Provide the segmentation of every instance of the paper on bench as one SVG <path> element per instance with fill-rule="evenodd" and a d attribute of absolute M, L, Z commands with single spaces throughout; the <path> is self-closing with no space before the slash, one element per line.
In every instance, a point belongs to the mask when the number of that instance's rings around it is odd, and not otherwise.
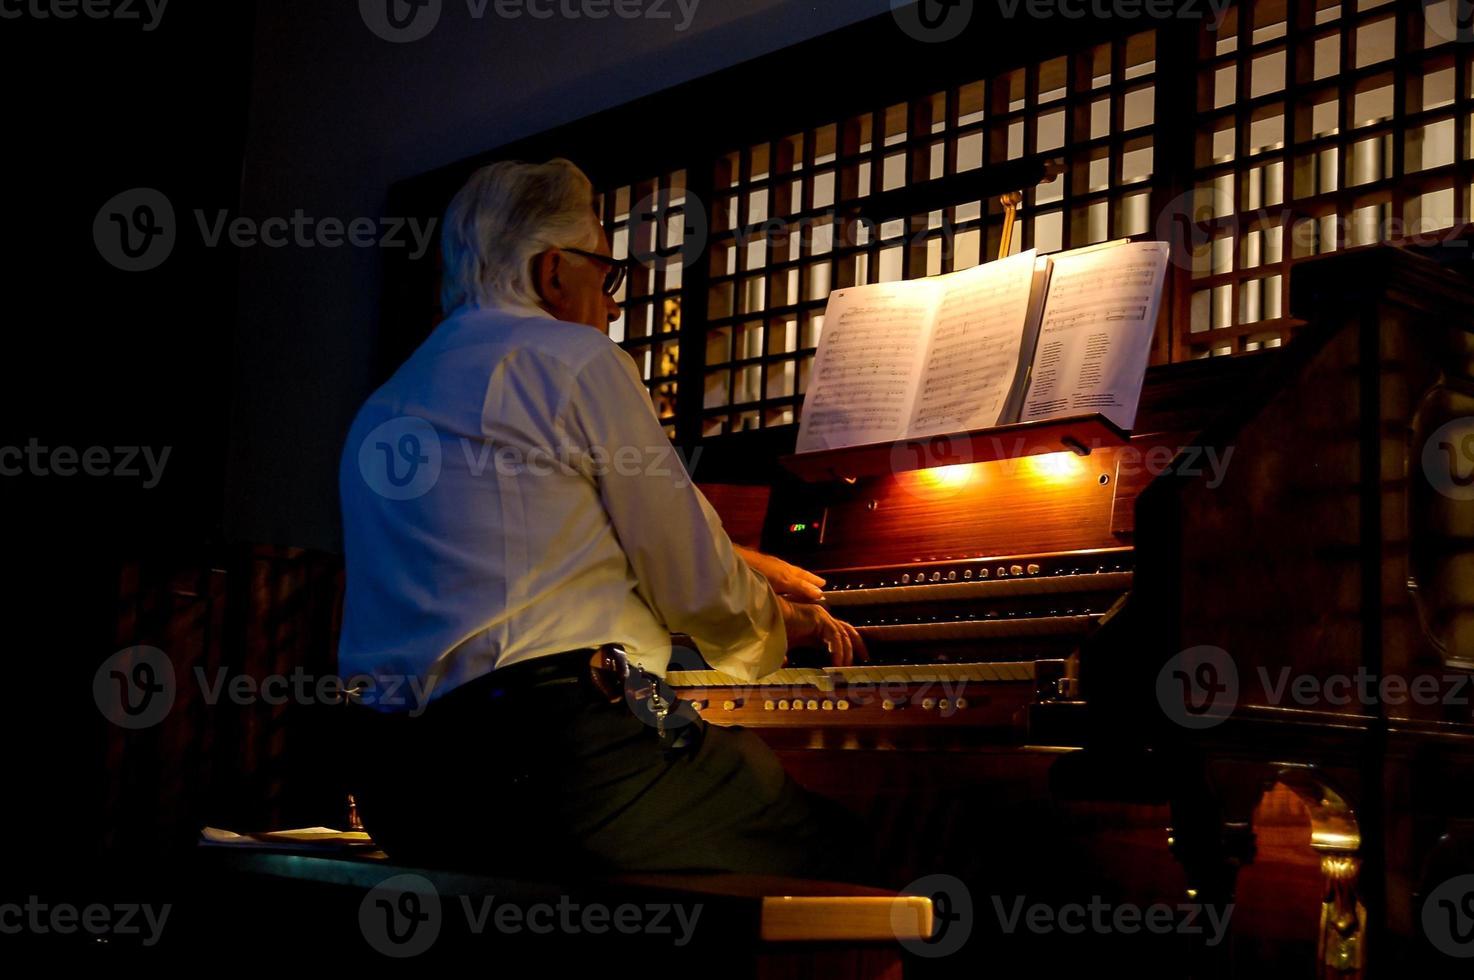
<path fill-rule="evenodd" d="M 350 846 L 372 844 L 372 839 L 367 833 L 360 831 L 342 831 L 325 827 L 313 827 L 243 835 L 219 828 L 205 827 L 201 833 L 202 841 L 211 844 L 252 847 L 277 847 L 284 844 L 298 845 Z"/>

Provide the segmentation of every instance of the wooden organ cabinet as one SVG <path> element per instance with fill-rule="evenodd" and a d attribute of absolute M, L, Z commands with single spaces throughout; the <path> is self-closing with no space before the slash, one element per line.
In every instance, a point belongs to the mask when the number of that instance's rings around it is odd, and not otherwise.
<path fill-rule="evenodd" d="M 740 686 L 690 660 L 669 679 L 712 723 L 746 725 L 764 734 L 799 780 L 865 813 L 882 836 L 893 878 L 946 874 L 965 885 L 972 932 L 961 959 L 939 959 L 937 976 L 1010 964 L 1044 976 L 1109 960 L 1139 975 L 1289 975 L 1336 977 L 1465 974 L 1472 961 L 1452 955 L 1474 940 L 1474 889 L 1458 894 L 1458 879 L 1474 869 L 1474 299 L 1463 272 L 1411 251 L 1377 245 L 1296 264 L 1291 280 L 1294 314 L 1311 324 L 1283 350 L 1154 368 L 1129 437 L 1096 420 L 1003 428 L 956 438 L 789 457 L 792 476 L 771 490 L 764 547 L 825 576 L 831 609 L 860 628 L 873 656 L 852 669 L 793 664 L 756 686 Z M 1160 930 L 1025 928 L 1016 911 L 1091 902 L 1233 909 L 1223 939 L 1182 924 Z"/>

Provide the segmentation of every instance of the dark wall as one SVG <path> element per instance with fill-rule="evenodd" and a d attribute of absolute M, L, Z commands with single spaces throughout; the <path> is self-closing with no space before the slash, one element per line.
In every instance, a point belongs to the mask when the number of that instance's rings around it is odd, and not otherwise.
<path fill-rule="evenodd" d="M 194 551 L 219 535 L 228 430 L 228 390 L 237 276 L 236 256 L 181 235 L 166 261 L 150 272 L 126 272 L 109 263 L 94 236 L 94 221 L 111 197 L 132 188 L 154 188 L 184 208 L 236 208 L 246 123 L 254 7 L 250 2 L 167 4 L 159 21 L 38 17 L 13 4 L 0 24 L 0 78 L 5 94 L 3 171 L 4 383 L 0 385 L 0 448 L 36 448 L 34 464 L 7 454 L 0 489 L 5 569 L 0 601 L 7 681 L 0 711 L 7 834 L 0 885 L 17 886 L 16 862 L 39 867 L 53 896 L 88 865 L 91 854 L 79 830 L 92 824 L 105 761 L 97 747 L 103 720 L 92 700 L 92 674 L 113 649 L 119 568 L 128 554 Z M 162 464 L 154 481 L 141 448 Z M 79 469 L 93 447 L 91 476 Z"/>
<path fill-rule="evenodd" d="M 314 218 L 385 218 L 389 188 L 399 181 L 889 10 L 889 0 L 814 3 L 809 0 L 702 0 L 685 31 L 673 20 L 472 19 L 465 3 L 446 1 L 437 27 L 420 40 L 390 44 L 367 29 L 354 3 L 306 4 L 289 0 L 261 0 L 250 131 L 241 209 L 251 216 L 291 215 L 297 208 Z M 236 348 L 228 529 L 240 541 L 335 549 L 339 541 L 336 480 L 337 457 L 353 413 L 370 391 L 375 376 L 384 250 L 376 248 L 248 248 L 241 253 L 241 319 Z M 613 158 L 640 148 L 612 139 L 604 151 Z M 672 119 L 662 139 L 682 140 L 683 120 Z M 720 115 L 724 106 L 692 104 L 687 112 Z"/>

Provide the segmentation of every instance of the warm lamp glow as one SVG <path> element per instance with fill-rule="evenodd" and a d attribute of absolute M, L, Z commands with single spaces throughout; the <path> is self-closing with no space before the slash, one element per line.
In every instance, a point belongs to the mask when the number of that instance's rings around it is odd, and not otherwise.
<path fill-rule="evenodd" d="M 1054 480 L 1062 480 L 1077 476 L 1084 470 L 1084 461 L 1073 452 L 1063 451 L 1028 457 L 1025 462 L 1032 473 L 1038 477 Z"/>
<path fill-rule="evenodd" d="M 923 487 L 941 489 L 955 489 L 975 481 L 980 475 L 980 464 L 954 464 L 921 470 L 917 474 L 918 483 Z"/>
<path fill-rule="evenodd" d="M 1312 846 L 1317 849 L 1324 849 L 1336 851 L 1353 851 L 1361 846 L 1360 834 L 1354 833 L 1346 833 L 1327 830 L 1312 833 Z"/>

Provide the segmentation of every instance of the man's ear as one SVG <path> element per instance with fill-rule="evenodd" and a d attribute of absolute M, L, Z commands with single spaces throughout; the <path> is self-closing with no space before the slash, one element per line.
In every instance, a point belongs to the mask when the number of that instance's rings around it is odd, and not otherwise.
<path fill-rule="evenodd" d="M 535 292 L 544 303 L 548 303 L 556 297 L 553 295 L 562 291 L 559 275 L 561 256 L 557 249 L 549 249 L 533 257 L 533 284 Z"/>

